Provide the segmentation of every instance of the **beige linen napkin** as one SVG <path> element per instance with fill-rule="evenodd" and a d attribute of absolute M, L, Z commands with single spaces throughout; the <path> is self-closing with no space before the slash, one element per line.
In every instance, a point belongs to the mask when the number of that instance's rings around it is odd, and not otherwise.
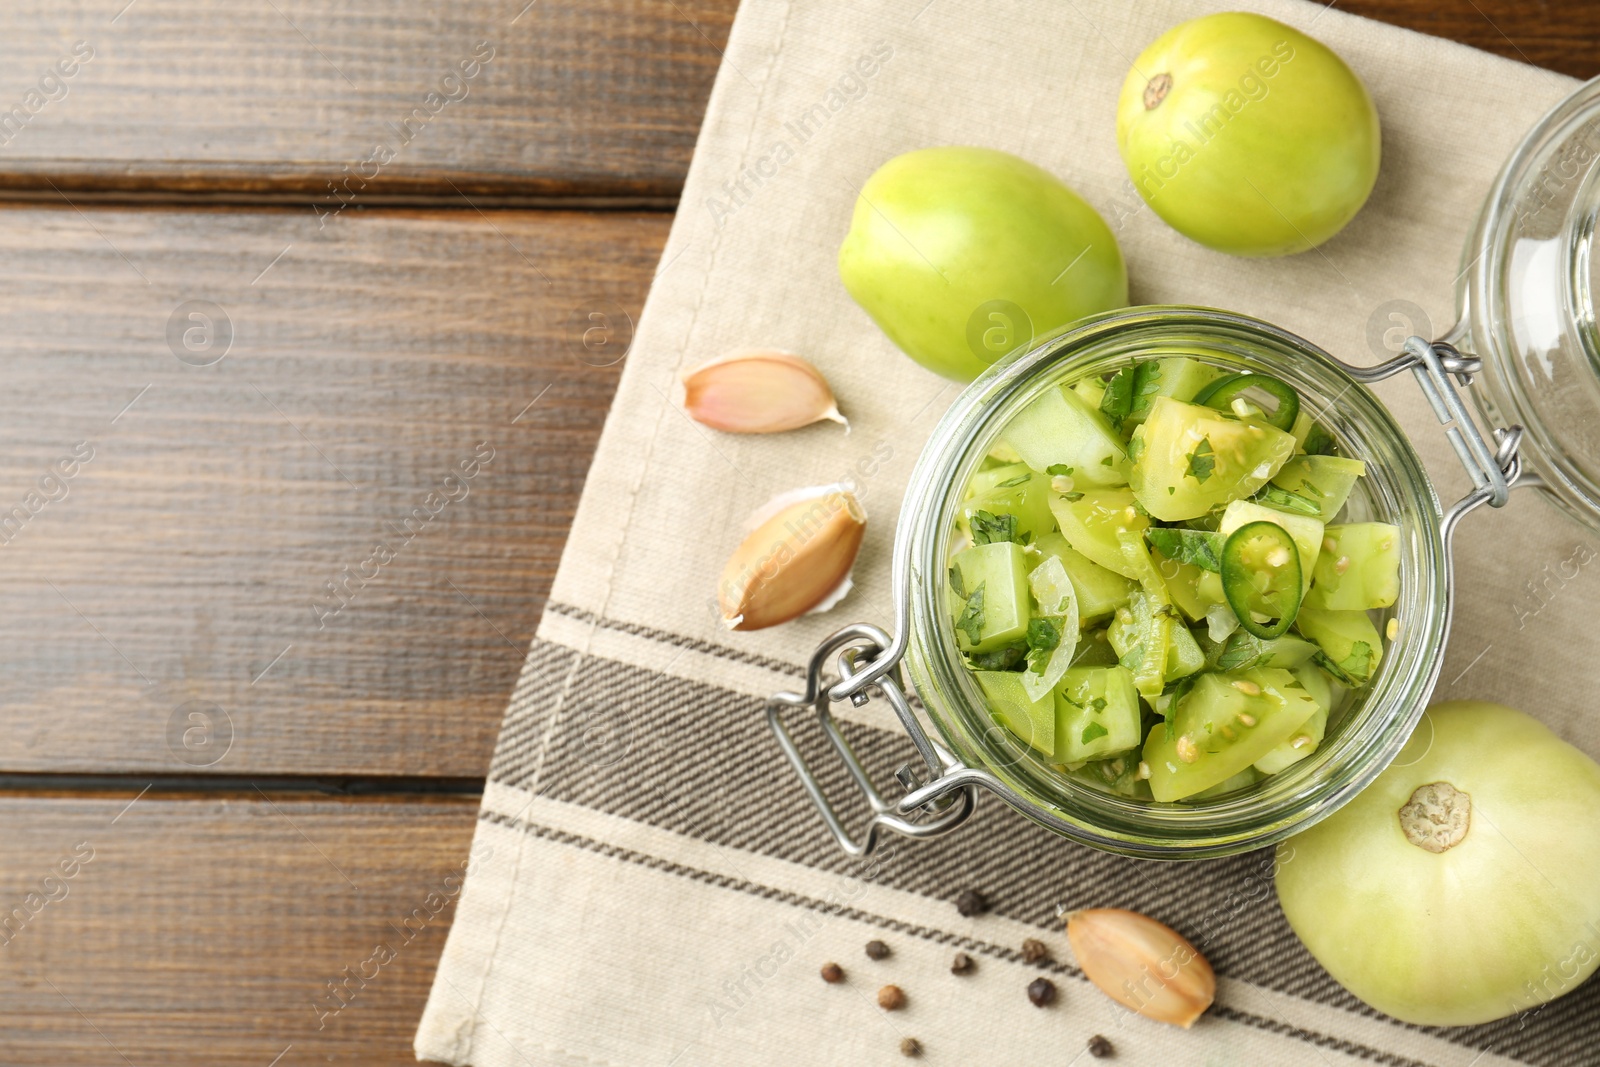
<path fill-rule="evenodd" d="M 1022 155 L 1066 179 L 1110 220 L 1127 255 L 1135 302 L 1194 302 L 1264 316 L 1357 363 L 1378 358 L 1368 337 L 1396 325 L 1439 336 L 1449 325 L 1461 247 L 1493 176 L 1523 132 L 1574 83 L 1546 72 L 1295 0 L 1257 0 L 1252 6 L 1327 41 L 1366 79 L 1384 119 L 1384 168 L 1371 202 L 1347 230 L 1318 251 L 1268 263 L 1229 258 L 1186 242 L 1139 204 L 1113 141 L 1115 100 L 1130 59 L 1171 24 L 1230 5 L 1199 0 L 883 0 L 745 0 L 733 30 L 680 206 L 542 623 L 508 710 L 484 798 L 471 871 L 416 1041 L 418 1056 L 476 1066 L 898 1063 L 902 1038 L 917 1037 L 929 1063 L 1069 1063 L 1100 1032 L 1127 1064 L 1569 1064 L 1589 1059 L 1600 1024 L 1600 983 L 1527 1018 L 1469 1030 L 1422 1030 L 1390 1022 L 1349 998 L 1304 952 L 1281 919 L 1260 854 L 1198 864 L 1150 864 L 1114 858 L 1059 840 L 987 797 L 961 832 L 934 842 L 896 841 L 865 865 L 841 856 L 765 730 L 762 698 L 793 684 L 820 637 L 854 619 L 890 625 L 889 561 L 896 514 L 910 466 L 956 389 L 901 356 L 844 293 L 833 262 L 859 186 L 890 155 L 933 144 L 983 144 Z M 1588 636 L 1592 539 L 1542 500 L 1521 493 L 1505 511 L 1472 515 L 1459 544 L 1461 598 L 1439 694 L 1506 700 L 1536 713 L 1592 754 L 1600 755 L 1600 723 L 1588 712 L 1599 667 Z M 871 516 L 853 593 L 833 612 L 751 635 L 725 632 L 712 604 L 715 579 L 747 513 L 777 492 L 854 478 Z M 1126 1015 L 1081 978 L 1053 914 L 1056 904 L 1144 909 L 1194 938 L 1222 974 L 1217 1007 L 1188 1033 Z M 769 437 L 720 436 L 690 422 L 679 408 L 675 378 L 683 367 L 752 343 L 803 352 L 825 371 L 852 422 Z M 1410 379 L 1381 387 L 1450 500 L 1466 481 Z M 863 760 L 884 777 L 910 750 L 876 702 L 840 712 Z M 1035 1009 L 1023 991 L 1042 972 L 1061 987 L 1055 1006 Z M 994 911 L 962 918 L 951 901 L 969 886 L 989 895 Z M 891 981 L 909 996 L 903 1012 L 880 1011 L 874 992 Z M 1032 936 L 1055 954 L 1041 972 L 1017 951 Z M 827 986 L 816 972 L 829 959 L 846 968 L 848 981 Z M 870 938 L 887 941 L 894 955 L 872 962 L 861 950 Z M 949 973 L 957 949 L 979 961 L 971 976 Z"/>

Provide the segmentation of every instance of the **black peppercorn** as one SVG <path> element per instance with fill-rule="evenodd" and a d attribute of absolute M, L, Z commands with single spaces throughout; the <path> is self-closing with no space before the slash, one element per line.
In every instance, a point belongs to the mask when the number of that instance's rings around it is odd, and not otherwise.
<path fill-rule="evenodd" d="M 892 984 L 884 986 L 878 991 L 877 998 L 880 1008 L 890 1011 L 898 1010 L 906 1004 L 906 997 L 903 991 L 897 986 Z"/>
<path fill-rule="evenodd" d="M 1114 1049 L 1110 1041 L 1102 1035 L 1095 1035 L 1088 1041 L 1087 1049 L 1092 1057 L 1102 1059 L 1111 1057 L 1114 1053 Z"/>
<path fill-rule="evenodd" d="M 1055 1001 L 1057 993 L 1056 985 L 1048 978 L 1040 977 L 1031 982 L 1027 988 L 1027 994 L 1030 1001 L 1034 1006 L 1042 1008 L 1051 1004 Z"/>
<path fill-rule="evenodd" d="M 957 952 L 954 957 L 951 966 L 951 973 L 957 975 L 967 975 L 975 971 L 975 961 L 967 954 L 963 952 Z"/>
<path fill-rule="evenodd" d="M 880 940 L 872 940 L 867 943 L 865 947 L 866 956 L 874 960 L 881 960 L 888 957 L 891 953 L 889 946 L 884 942 Z"/>
<path fill-rule="evenodd" d="M 909 1036 L 902 1039 L 900 1046 L 900 1050 L 903 1056 L 913 1058 L 920 1057 L 923 1051 L 921 1043 L 915 1038 Z"/>
<path fill-rule="evenodd" d="M 831 984 L 841 982 L 845 977 L 843 969 L 837 964 L 832 962 L 827 962 L 821 967 L 820 974 L 824 981 Z"/>
<path fill-rule="evenodd" d="M 982 914 L 988 911 L 990 907 L 989 903 L 983 894 L 976 890 L 968 889 L 961 892 L 956 899 L 956 906 L 959 913 L 966 918 Z"/>
<path fill-rule="evenodd" d="M 1030 964 L 1050 959 L 1051 955 L 1049 948 L 1040 940 L 1030 938 L 1025 940 L 1022 945 L 1021 950 L 1023 961 Z"/>

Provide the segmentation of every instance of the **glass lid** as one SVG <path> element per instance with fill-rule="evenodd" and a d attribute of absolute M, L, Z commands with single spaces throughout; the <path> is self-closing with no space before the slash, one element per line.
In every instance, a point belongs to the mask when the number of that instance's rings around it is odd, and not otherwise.
<path fill-rule="evenodd" d="M 1526 432 L 1521 451 L 1557 501 L 1584 524 L 1600 530 L 1600 331 L 1595 318 L 1596 293 L 1600 283 L 1592 247 L 1600 208 L 1600 78 L 1583 85 L 1546 115 L 1518 146 L 1495 184 L 1466 248 L 1459 292 L 1461 323 L 1449 340 L 1484 362 L 1475 397 L 1492 425 L 1522 424 Z"/>

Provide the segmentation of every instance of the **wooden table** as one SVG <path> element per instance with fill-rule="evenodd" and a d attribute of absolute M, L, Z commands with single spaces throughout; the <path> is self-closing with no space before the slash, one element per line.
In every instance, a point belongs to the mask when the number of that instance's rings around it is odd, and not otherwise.
<path fill-rule="evenodd" d="M 449 906 L 501 712 L 536 624 L 617 376 L 619 354 L 648 288 L 735 8 L 734 0 L 458 0 L 446 6 L 355 0 L 13 0 L 0 15 L 0 322 L 6 385 L 0 400 L 0 656 L 5 730 L 0 731 L 0 1063 L 199 1064 L 403 1063 L 452 913 Z M 1358 0 L 1349 9 L 1587 78 L 1600 70 L 1600 9 L 1579 0 Z M 372 978 L 370 960 L 381 942 L 396 953 Z"/>

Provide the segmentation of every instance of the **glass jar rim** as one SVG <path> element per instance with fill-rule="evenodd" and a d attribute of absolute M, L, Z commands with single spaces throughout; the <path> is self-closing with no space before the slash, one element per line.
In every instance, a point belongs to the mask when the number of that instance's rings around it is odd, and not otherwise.
<path fill-rule="evenodd" d="M 1445 340 L 1483 363 L 1480 385 L 1472 391 L 1479 410 L 1493 425 L 1521 425 L 1527 433 L 1520 448 L 1542 478 L 1544 490 L 1566 513 L 1592 531 L 1600 531 L 1600 468 L 1592 463 L 1600 452 L 1585 428 L 1600 419 L 1600 332 L 1595 325 L 1594 294 L 1600 283 L 1600 262 L 1590 252 L 1596 221 L 1600 216 L 1600 77 L 1582 84 L 1543 115 L 1518 144 L 1498 174 L 1463 249 L 1456 295 L 1458 321 Z M 1570 379 L 1563 388 L 1554 388 L 1557 358 Z"/>
<path fill-rule="evenodd" d="M 939 423 L 918 461 L 896 533 L 894 581 L 912 682 L 939 734 L 956 755 L 997 779 L 988 785 L 1021 813 L 1063 835 L 1109 851 L 1152 858 L 1200 858 L 1234 853 L 1276 842 L 1329 814 L 1371 782 L 1400 753 L 1437 682 L 1449 617 L 1448 555 L 1439 501 L 1414 449 L 1387 409 L 1333 357 L 1304 339 L 1251 316 L 1198 307 L 1146 306 L 1115 311 L 1081 321 L 993 367 L 965 390 Z M 1364 700 L 1316 755 L 1255 787 L 1202 804 L 1165 804 L 1119 797 L 1053 773 L 1043 778 L 1026 755 L 977 724 L 989 719 L 958 657 L 944 602 L 944 559 L 956 495 L 1006 421 L 1045 387 L 1132 359 L 1128 348 L 1191 348 L 1223 365 L 1253 366 L 1282 375 L 1307 397 L 1340 404 L 1336 414 L 1326 405 L 1319 417 L 1336 420 L 1370 454 L 1386 460 L 1374 481 L 1391 513 L 1408 521 L 1402 554 L 1402 631 L 1380 664 Z"/>

